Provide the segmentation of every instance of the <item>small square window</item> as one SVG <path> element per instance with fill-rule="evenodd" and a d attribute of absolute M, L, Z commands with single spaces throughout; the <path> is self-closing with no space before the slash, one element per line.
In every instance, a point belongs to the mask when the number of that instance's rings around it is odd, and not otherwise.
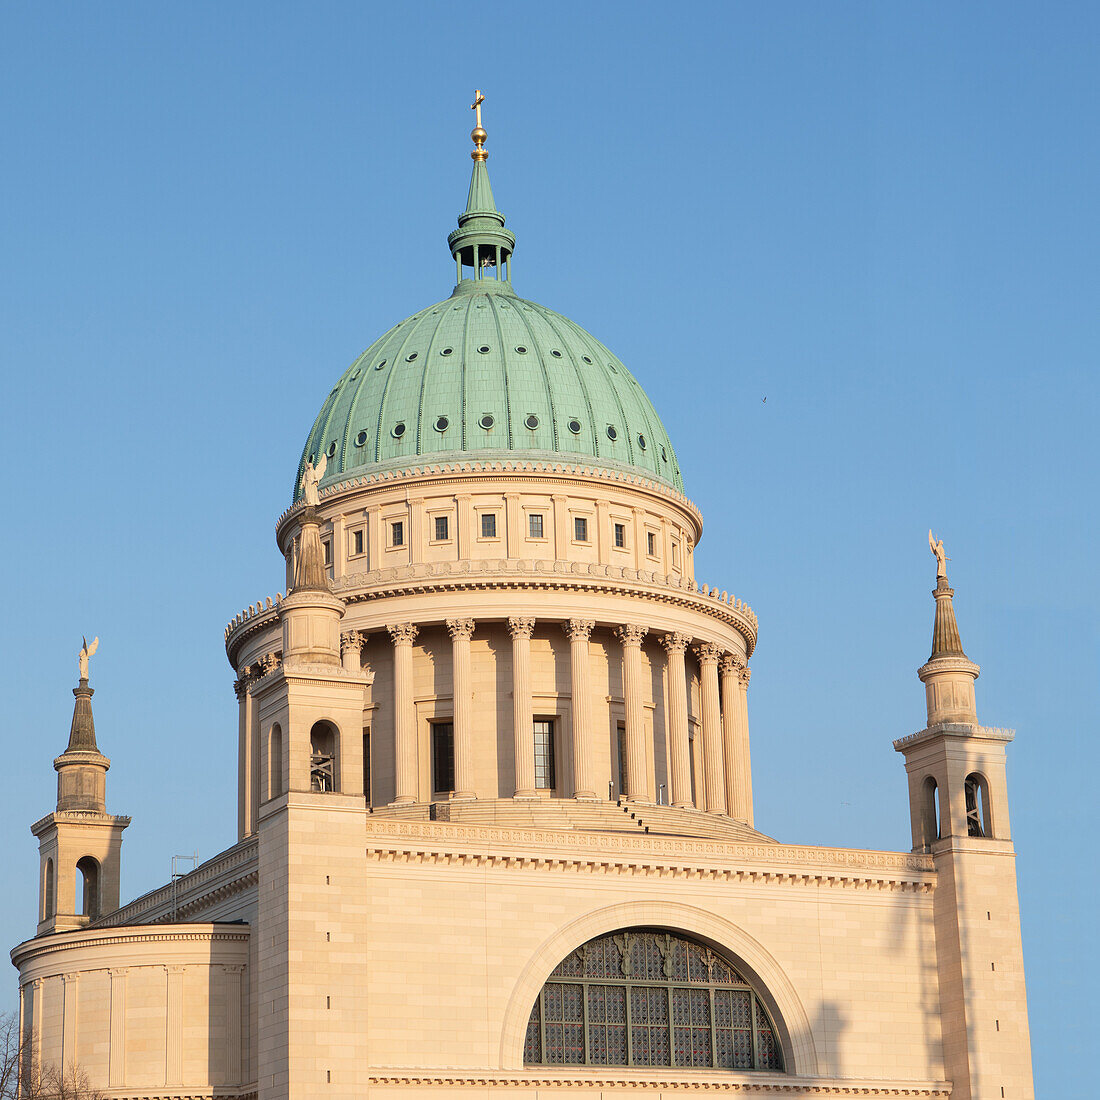
<path fill-rule="evenodd" d="M 542 514 L 529 514 L 529 537 L 540 539 L 544 537 L 544 518 Z"/>
<path fill-rule="evenodd" d="M 323 547 L 324 562 L 326 566 L 332 564 L 332 546 L 330 541 L 326 540 L 322 543 Z"/>
<path fill-rule="evenodd" d="M 364 547 L 364 533 L 361 529 L 352 532 L 352 547 L 354 555 L 362 555 Z"/>
<path fill-rule="evenodd" d="M 397 521 L 392 524 L 391 531 L 392 536 L 391 545 L 395 547 L 399 547 L 404 545 L 404 528 L 403 521 Z"/>
<path fill-rule="evenodd" d="M 434 520 L 435 541 L 445 541 L 449 538 L 448 531 L 448 516 L 437 516 Z"/>
<path fill-rule="evenodd" d="M 616 548 L 625 548 L 626 544 L 626 529 L 625 524 L 614 523 L 614 544 Z"/>
<path fill-rule="evenodd" d="M 574 522 L 574 537 L 577 542 L 588 542 L 588 536 L 587 517 L 575 517 Z"/>
<path fill-rule="evenodd" d="M 657 549 L 656 534 L 652 532 L 647 532 L 647 554 L 652 557 L 657 557 Z"/>
<path fill-rule="evenodd" d="M 497 517 L 495 513 L 483 513 L 481 516 L 481 534 L 482 538 L 497 538 Z"/>

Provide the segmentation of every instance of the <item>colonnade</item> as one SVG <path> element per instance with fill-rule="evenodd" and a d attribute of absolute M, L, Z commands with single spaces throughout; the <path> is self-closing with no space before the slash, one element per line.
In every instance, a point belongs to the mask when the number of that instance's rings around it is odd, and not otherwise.
<path fill-rule="evenodd" d="M 747 689 L 750 673 L 742 658 L 709 641 L 698 641 L 693 650 L 701 670 L 704 798 L 707 809 L 752 824 L 751 770 L 747 724 Z M 570 645 L 572 763 L 575 800 L 599 800 L 594 766 L 595 736 L 589 644 L 595 622 L 577 618 L 561 623 Z M 412 648 L 419 631 L 412 622 L 387 626 L 394 646 L 395 803 L 417 802 L 417 735 L 413 697 Z M 629 623 L 613 631 L 622 646 L 625 725 L 625 799 L 644 802 L 649 799 L 645 737 L 642 644 L 649 630 Z M 667 633 L 658 639 L 665 651 L 668 686 L 667 714 L 672 806 L 686 808 L 694 807 L 685 656 L 692 639 L 684 633 Z M 537 798 L 534 747 L 530 644 L 536 619 L 513 616 L 506 621 L 512 643 L 515 798 Z M 475 798 L 472 710 L 471 639 L 477 626 L 473 619 L 445 620 L 452 643 L 454 695 L 454 800 Z"/>

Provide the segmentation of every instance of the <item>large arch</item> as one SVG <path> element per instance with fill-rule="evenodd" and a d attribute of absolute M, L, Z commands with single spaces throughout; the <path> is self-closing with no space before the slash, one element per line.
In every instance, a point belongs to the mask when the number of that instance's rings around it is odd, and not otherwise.
<path fill-rule="evenodd" d="M 514 987 L 503 1015 L 499 1061 L 503 1070 L 522 1070 L 524 1038 L 532 1004 L 553 970 L 563 958 L 592 938 L 627 927 L 662 927 L 699 939 L 740 961 L 744 971 L 771 1014 L 782 1049 L 787 1074 L 813 1076 L 818 1074 L 818 1060 L 809 1019 L 792 983 L 773 956 L 760 943 L 734 923 L 698 907 L 676 902 L 647 901 L 621 903 L 601 908 L 573 920 L 546 939 L 529 960 Z"/>

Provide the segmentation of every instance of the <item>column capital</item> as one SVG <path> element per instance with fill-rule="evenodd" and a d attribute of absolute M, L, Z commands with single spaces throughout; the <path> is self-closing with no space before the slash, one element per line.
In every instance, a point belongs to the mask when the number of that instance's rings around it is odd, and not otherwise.
<path fill-rule="evenodd" d="M 244 964 L 222 964 L 220 968 L 224 973 L 231 974 L 239 974 L 243 972 L 245 968 Z"/>
<path fill-rule="evenodd" d="M 579 619 L 571 619 L 562 624 L 562 627 L 567 636 L 572 640 L 588 640 L 595 625 L 594 621 Z"/>
<path fill-rule="evenodd" d="M 632 624 L 625 624 L 615 629 L 615 637 L 625 646 L 639 646 L 648 632 L 648 628 Z"/>
<path fill-rule="evenodd" d="M 186 972 L 187 968 L 186 964 L 168 964 L 165 969 L 170 974 L 182 974 Z"/>
<path fill-rule="evenodd" d="M 702 665 L 716 664 L 722 652 L 720 647 L 716 643 L 704 642 L 693 647 L 694 652 Z"/>
<path fill-rule="evenodd" d="M 476 628 L 476 623 L 474 619 L 468 618 L 464 619 L 449 619 L 444 622 L 453 641 L 461 638 L 470 639 Z"/>
<path fill-rule="evenodd" d="M 747 688 L 751 675 L 751 670 L 746 666 L 739 671 L 741 685 Z"/>
<path fill-rule="evenodd" d="M 273 652 L 265 654 L 259 659 L 258 666 L 258 671 L 253 678 L 257 679 L 275 670 L 281 662 L 281 656 Z"/>
<path fill-rule="evenodd" d="M 507 621 L 508 628 L 510 636 L 514 639 L 529 639 L 532 637 L 536 620 L 530 617 L 510 617 Z"/>
<path fill-rule="evenodd" d="M 660 644 L 669 654 L 676 653 L 683 654 L 691 640 L 690 636 L 682 633 L 673 632 L 662 636 L 660 640 Z"/>
<path fill-rule="evenodd" d="M 390 634 L 395 646 L 400 645 L 411 645 L 415 640 L 420 629 L 415 625 L 408 622 L 395 624 L 388 624 L 386 628 Z"/>
<path fill-rule="evenodd" d="M 69 972 L 62 974 L 62 980 L 64 984 L 74 983 L 78 981 L 80 977 L 80 972 Z"/>
<path fill-rule="evenodd" d="M 364 632 L 357 630 L 349 630 L 341 633 L 340 639 L 342 652 L 346 650 L 360 652 L 365 642 L 365 636 Z"/>
<path fill-rule="evenodd" d="M 552 494 L 551 499 L 556 503 L 563 503 L 568 501 L 569 497 L 564 494 Z"/>
<path fill-rule="evenodd" d="M 250 686 L 255 676 L 252 666 L 246 665 L 239 670 L 239 678 L 234 681 L 233 689 L 239 702 L 249 691 Z"/>
<path fill-rule="evenodd" d="M 745 668 L 745 662 L 738 654 L 726 653 L 720 659 L 719 665 L 720 669 L 723 674 L 737 674 L 741 669 Z"/>

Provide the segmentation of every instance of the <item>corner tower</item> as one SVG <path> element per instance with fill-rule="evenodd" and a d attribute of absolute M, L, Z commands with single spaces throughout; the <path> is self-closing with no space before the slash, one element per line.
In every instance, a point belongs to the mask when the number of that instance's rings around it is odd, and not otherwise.
<path fill-rule="evenodd" d="M 120 852 L 123 832 L 131 818 L 107 814 L 105 798 L 105 779 L 111 761 L 98 751 L 91 702 L 94 692 L 88 681 L 88 659 L 95 651 L 99 638 L 89 646 L 86 641 L 80 655 L 80 679 L 73 691 L 75 701 L 68 746 L 54 762 L 58 778 L 56 810 L 32 826 L 32 833 L 39 839 L 40 861 L 40 887 L 38 935 L 79 928 L 118 908 L 120 887 Z"/>
<path fill-rule="evenodd" d="M 938 561 L 931 657 L 917 672 L 926 689 L 927 726 L 893 745 L 906 758 L 914 851 L 932 853 L 937 874 L 934 906 L 945 1068 L 956 1100 L 982 1100 L 1001 1097 L 1029 1098 L 1034 1096 L 1014 850 L 1010 834 L 1005 750 L 1015 731 L 981 726 L 976 715 L 974 684 L 981 669 L 967 657 L 960 638 L 942 543 L 929 534 L 930 546 Z"/>

